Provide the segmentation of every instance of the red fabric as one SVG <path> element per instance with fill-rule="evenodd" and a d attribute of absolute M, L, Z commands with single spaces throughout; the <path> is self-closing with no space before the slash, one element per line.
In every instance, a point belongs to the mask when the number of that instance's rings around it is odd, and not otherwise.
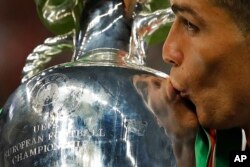
<path fill-rule="evenodd" d="M 214 165 L 213 166 L 214 159 L 214 155 L 213 157 L 215 149 L 216 137 L 216 130 L 212 129 L 210 129 L 209 132 L 209 137 L 211 145 L 211 151 L 209 156 L 208 167 L 213 167 Z"/>

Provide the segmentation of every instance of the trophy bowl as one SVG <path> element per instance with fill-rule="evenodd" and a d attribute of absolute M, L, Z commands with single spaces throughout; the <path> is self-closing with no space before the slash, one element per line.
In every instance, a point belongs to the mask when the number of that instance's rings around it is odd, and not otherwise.
<path fill-rule="evenodd" d="M 80 30 L 73 33 L 74 54 L 72 61 L 51 67 L 26 78 L 23 82 L 9 98 L 4 106 L 0 116 L 0 167 L 123 167 L 171 167 L 176 165 L 170 141 L 166 135 L 163 128 L 159 126 L 154 116 L 147 107 L 137 89 L 147 89 L 146 85 L 135 85 L 133 81 L 134 77 L 142 75 L 157 77 L 166 77 L 165 73 L 143 66 L 143 52 L 137 53 L 142 43 L 140 37 L 134 30 L 143 30 L 138 26 L 132 26 L 133 21 L 132 13 L 128 12 L 125 1 L 121 0 L 97 0 L 95 1 L 83 1 L 84 7 L 81 19 Z M 29 67 L 35 67 L 39 58 L 47 54 L 46 47 L 42 44 L 44 52 L 38 52 L 36 48 L 29 58 Z M 149 23 L 156 18 L 160 19 L 159 15 L 151 14 L 148 21 L 145 17 L 140 17 L 140 25 L 151 27 Z M 53 44 L 61 44 L 63 38 Z"/>

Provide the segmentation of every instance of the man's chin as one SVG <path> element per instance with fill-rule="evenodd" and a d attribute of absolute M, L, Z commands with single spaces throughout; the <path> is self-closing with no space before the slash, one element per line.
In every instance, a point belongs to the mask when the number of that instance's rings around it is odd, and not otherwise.
<path fill-rule="evenodd" d="M 224 124 L 218 123 L 213 121 L 211 117 L 210 119 L 204 119 L 206 120 L 200 119 L 202 120 L 198 119 L 201 126 L 206 129 L 216 129 L 220 130 L 227 129 L 231 128 L 229 127 Z"/>
<path fill-rule="evenodd" d="M 203 128 L 206 128 L 211 129 L 216 128 L 215 122 L 214 121 L 212 117 L 205 114 L 204 113 L 202 110 L 202 114 L 198 114 L 201 113 L 200 110 L 197 110 L 197 115 L 199 123 Z"/>

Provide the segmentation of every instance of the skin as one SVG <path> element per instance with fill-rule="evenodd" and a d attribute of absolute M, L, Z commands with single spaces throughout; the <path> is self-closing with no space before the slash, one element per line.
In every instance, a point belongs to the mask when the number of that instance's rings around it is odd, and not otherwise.
<path fill-rule="evenodd" d="M 170 73 L 170 80 L 175 89 L 179 90 L 183 95 L 188 97 L 195 105 L 198 118 L 201 125 L 212 128 L 229 128 L 237 126 L 243 127 L 248 126 L 250 120 L 249 116 L 249 112 L 250 86 L 249 67 L 250 57 L 248 40 L 242 33 L 237 26 L 229 16 L 223 9 L 212 6 L 209 1 L 199 0 L 194 0 L 190 1 L 184 0 L 172 0 L 171 3 L 174 6 L 187 6 L 199 15 L 200 19 L 190 12 L 184 10 L 182 11 L 177 9 L 176 14 L 176 19 L 165 43 L 163 47 L 163 59 L 167 62 L 171 62 L 173 66 Z"/>
<path fill-rule="evenodd" d="M 163 58 L 165 62 L 172 63 L 171 73 L 167 79 L 162 79 L 146 76 L 137 76 L 134 80 L 135 86 L 142 82 L 147 84 L 147 93 L 138 90 L 145 98 L 146 103 L 151 110 L 156 116 L 159 122 L 165 129 L 173 144 L 174 152 L 176 156 L 178 166 L 195 166 L 194 153 L 194 143 L 199 124 L 205 128 L 224 129 L 235 127 L 240 127 L 245 130 L 247 138 L 248 146 L 250 146 L 250 81 L 249 70 L 250 72 L 250 39 L 248 35 L 242 33 L 228 13 L 222 8 L 214 6 L 209 0 L 171 0 L 172 8 L 176 15 L 176 18 L 163 47 Z M 187 102 L 192 104 L 190 108 Z"/>

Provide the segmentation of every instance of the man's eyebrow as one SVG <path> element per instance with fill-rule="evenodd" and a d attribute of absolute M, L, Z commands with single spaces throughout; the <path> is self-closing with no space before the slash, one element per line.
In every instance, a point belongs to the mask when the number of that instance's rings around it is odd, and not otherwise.
<path fill-rule="evenodd" d="M 205 22 L 203 18 L 195 11 L 190 7 L 186 5 L 183 5 L 173 4 L 171 7 L 173 11 L 175 14 L 182 13 L 186 13 L 190 14 L 196 18 L 202 23 L 203 23 Z"/>

